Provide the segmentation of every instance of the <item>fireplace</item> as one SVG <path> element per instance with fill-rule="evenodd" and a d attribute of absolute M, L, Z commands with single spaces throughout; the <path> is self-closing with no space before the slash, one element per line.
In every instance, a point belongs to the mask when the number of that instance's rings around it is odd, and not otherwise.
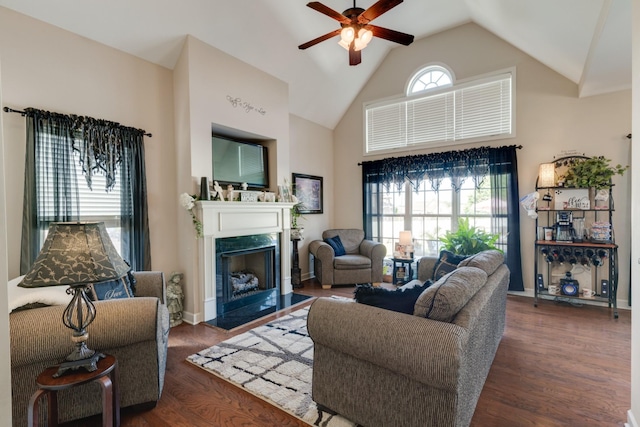
<path fill-rule="evenodd" d="M 243 251 L 250 252 L 242 255 L 250 258 L 239 263 L 253 262 L 250 257 L 273 257 L 273 271 L 269 270 L 273 278 L 273 288 L 260 290 L 259 294 L 273 293 L 275 301 L 293 293 L 291 282 L 291 265 L 290 210 L 294 203 L 276 202 L 240 202 L 218 201 L 197 201 L 196 206 L 196 215 L 201 219 L 203 226 L 203 238 L 198 240 L 197 280 L 201 286 L 193 296 L 195 304 L 195 312 L 184 312 L 185 320 L 190 323 L 208 322 L 227 316 L 219 310 L 233 310 L 228 313 L 235 314 L 234 304 L 241 304 L 235 300 L 242 300 L 246 297 L 261 298 L 257 296 L 247 295 L 232 297 L 223 302 L 223 291 L 219 285 L 222 275 L 223 261 L 218 252 L 225 252 L 233 258 L 233 252 L 239 254 Z M 275 246 L 271 255 L 261 254 L 263 248 Z M 231 257 L 229 269 L 235 270 L 233 266 L 234 261 Z M 246 244 L 256 240 L 260 242 L 256 245 Z M 243 266 L 237 270 L 242 271 Z"/>
<path fill-rule="evenodd" d="M 280 258 L 279 237 L 277 233 L 251 235 L 222 238 L 215 239 L 216 267 L 216 307 L 218 316 L 225 316 L 232 312 L 253 306 L 257 310 L 280 295 Z"/>

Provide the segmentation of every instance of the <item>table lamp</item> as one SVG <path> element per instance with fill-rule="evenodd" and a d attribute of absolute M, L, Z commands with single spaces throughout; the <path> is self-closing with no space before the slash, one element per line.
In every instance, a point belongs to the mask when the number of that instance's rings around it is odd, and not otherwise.
<path fill-rule="evenodd" d="M 404 249 L 404 258 L 413 258 L 413 248 L 412 231 L 400 231 L 399 239 L 399 243 Z"/>
<path fill-rule="evenodd" d="M 72 296 L 71 301 L 65 309 L 62 320 L 65 326 L 73 330 L 71 340 L 75 345 L 73 352 L 67 356 L 54 377 L 58 377 L 68 370 L 76 370 L 82 367 L 91 372 L 97 369 L 96 362 L 105 355 L 88 348 L 86 344 L 88 337 L 87 328 L 96 316 L 95 306 L 88 296 L 87 291 L 88 285 L 120 278 L 128 272 L 130 267 L 120 256 L 113 245 L 103 222 L 77 222 L 73 223 L 55 223 L 51 224 L 43 246 L 31 269 L 18 286 L 29 288 L 51 286 L 69 286 L 66 292 Z"/>

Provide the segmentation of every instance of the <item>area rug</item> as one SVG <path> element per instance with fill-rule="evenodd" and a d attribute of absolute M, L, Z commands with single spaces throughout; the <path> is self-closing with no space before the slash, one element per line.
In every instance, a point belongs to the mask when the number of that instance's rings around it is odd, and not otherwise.
<path fill-rule="evenodd" d="M 188 357 L 187 361 L 244 389 L 258 397 L 271 403 L 311 425 L 327 427 L 351 427 L 356 425 L 342 417 L 319 410 L 311 398 L 311 389 L 313 354 L 313 343 L 307 332 L 307 324 L 308 306 L 239 335 Z"/>

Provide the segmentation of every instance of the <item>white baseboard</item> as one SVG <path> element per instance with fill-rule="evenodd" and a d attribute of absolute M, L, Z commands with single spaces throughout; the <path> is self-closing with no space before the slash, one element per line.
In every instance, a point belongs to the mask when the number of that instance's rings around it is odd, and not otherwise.
<path fill-rule="evenodd" d="M 525 288 L 525 291 L 508 291 L 509 295 L 514 295 L 533 298 L 535 297 L 533 288 Z M 596 301 L 590 301 L 585 299 L 581 299 L 580 302 L 588 305 L 592 305 L 606 307 L 609 305 L 606 302 Z M 631 306 L 628 305 L 628 301 L 617 300 L 617 308 L 620 310 L 631 310 Z M 553 299 L 553 296 L 545 296 L 543 297 L 538 297 L 541 299 Z"/>
<path fill-rule="evenodd" d="M 630 409 L 627 413 L 628 418 L 627 423 L 625 423 L 624 427 L 640 427 L 640 425 L 636 420 L 631 410 Z"/>

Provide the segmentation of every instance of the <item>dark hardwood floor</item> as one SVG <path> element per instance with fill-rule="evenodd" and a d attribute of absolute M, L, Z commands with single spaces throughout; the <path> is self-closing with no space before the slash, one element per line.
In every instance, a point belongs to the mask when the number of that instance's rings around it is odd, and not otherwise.
<path fill-rule="evenodd" d="M 577 307 L 551 301 L 542 301 L 534 308 L 532 298 L 509 296 L 507 304 L 507 327 L 477 406 L 471 425 L 475 427 L 560 426 L 623 426 L 630 406 L 630 364 L 631 312 L 621 309 L 619 319 L 613 319 L 611 309 L 591 306 Z M 270 426 L 287 427 L 307 425 L 259 399 L 185 361 L 187 356 L 284 314 L 310 304 L 310 301 L 229 332 L 202 324 L 194 326 L 183 324 L 170 330 L 168 361 L 163 395 L 155 409 L 134 413 L 125 409 L 122 414 L 122 427 L 205 426 L 228 427 Z M 339 287 L 326 291 L 312 281 L 306 281 L 304 287 L 295 292 L 316 296 L 342 295 L 352 297 L 354 287 Z M 100 417 L 73 423 L 66 426 L 100 426 Z"/>

